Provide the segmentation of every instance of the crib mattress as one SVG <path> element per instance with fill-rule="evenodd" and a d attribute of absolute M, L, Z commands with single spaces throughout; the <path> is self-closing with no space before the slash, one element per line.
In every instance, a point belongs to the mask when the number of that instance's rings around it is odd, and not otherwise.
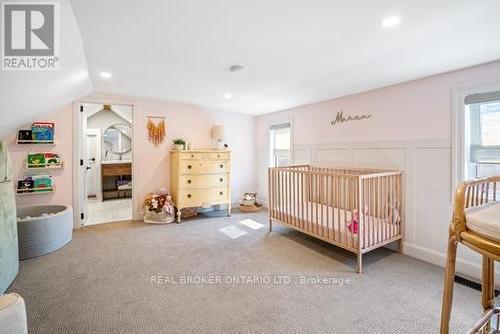
<path fill-rule="evenodd" d="M 314 234 L 348 246 L 356 249 L 358 245 L 358 233 L 354 233 L 348 228 L 348 224 L 352 221 L 352 211 L 346 210 L 309 201 L 298 205 L 289 212 L 280 212 L 276 208 L 273 217 L 287 224 L 300 229 L 305 230 Z M 370 247 L 384 241 L 395 237 L 399 235 L 399 224 L 396 224 L 389 220 L 369 215 L 362 214 L 360 218 L 360 224 L 364 223 L 363 234 L 361 240 L 361 244 L 362 248 Z"/>

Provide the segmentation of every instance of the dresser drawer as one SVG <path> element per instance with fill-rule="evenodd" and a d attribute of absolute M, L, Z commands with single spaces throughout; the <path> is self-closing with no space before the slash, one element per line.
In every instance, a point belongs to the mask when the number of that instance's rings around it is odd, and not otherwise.
<path fill-rule="evenodd" d="M 181 191 L 181 203 L 182 207 L 193 207 L 198 206 L 207 207 L 211 205 L 219 204 L 223 203 L 227 203 L 229 198 L 228 188 L 213 188 L 211 189 L 199 189 L 185 190 Z"/>
<path fill-rule="evenodd" d="M 181 174 L 206 174 L 223 173 L 227 173 L 229 170 L 229 163 L 226 161 L 205 161 L 181 160 L 179 166 Z"/>
<path fill-rule="evenodd" d="M 227 187 L 229 175 L 226 173 L 222 173 L 220 174 L 193 175 L 182 175 L 180 178 L 180 188 L 185 189 L 200 189 L 218 187 Z"/>
<path fill-rule="evenodd" d="M 229 160 L 229 152 L 184 152 L 180 153 L 180 159 L 183 160 L 225 160 L 225 161 Z"/>

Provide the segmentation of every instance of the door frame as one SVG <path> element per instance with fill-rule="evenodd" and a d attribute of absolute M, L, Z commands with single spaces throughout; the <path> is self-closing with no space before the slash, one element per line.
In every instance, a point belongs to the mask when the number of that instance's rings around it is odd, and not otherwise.
<path fill-rule="evenodd" d="M 80 164 L 80 160 L 83 159 L 83 141 L 85 138 L 83 130 L 84 128 L 83 104 L 99 104 L 124 105 L 132 107 L 132 132 L 133 136 L 132 169 L 132 200 L 133 204 L 132 213 L 132 219 L 137 221 L 140 210 L 138 206 L 137 195 L 138 194 L 137 187 L 138 186 L 137 177 L 139 170 L 137 162 L 137 126 L 138 120 L 137 103 L 134 101 L 110 97 L 103 97 L 91 97 L 83 98 L 73 103 L 74 120 L 73 129 L 73 193 L 74 229 L 79 229 L 85 223 L 85 216 L 83 220 L 81 215 L 85 212 L 86 206 L 86 202 L 82 198 L 84 191 L 84 172 L 85 166 Z"/>
<path fill-rule="evenodd" d="M 96 160 L 96 166 L 95 164 L 96 172 L 96 197 L 98 201 L 102 201 L 102 189 L 101 166 L 102 157 L 101 144 L 101 129 L 97 128 L 87 128 L 86 134 L 87 138 L 90 133 L 90 135 L 94 135 L 97 137 Z"/>

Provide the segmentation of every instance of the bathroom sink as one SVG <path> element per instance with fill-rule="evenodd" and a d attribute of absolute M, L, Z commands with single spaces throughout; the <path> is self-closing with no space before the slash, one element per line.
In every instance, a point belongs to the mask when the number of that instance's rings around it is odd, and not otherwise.
<path fill-rule="evenodd" d="M 100 163 L 105 164 L 129 164 L 133 162 L 130 160 L 105 160 Z"/>

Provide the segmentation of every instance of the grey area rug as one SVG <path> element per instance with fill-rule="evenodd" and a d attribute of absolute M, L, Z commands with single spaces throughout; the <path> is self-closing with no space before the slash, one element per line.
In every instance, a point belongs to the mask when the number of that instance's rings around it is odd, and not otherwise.
<path fill-rule="evenodd" d="M 43 257 L 22 261 L 19 275 L 9 290 L 23 296 L 26 301 L 30 333 L 314 333 L 437 333 L 439 328 L 443 272 L 441 268 L 383 249 L 375 251 L 364 257 L 364 272 L 361 276 L 354 272 L 355 256 L 338 248 L 276 224 L 274 232 L 268 233 L 267 228 L 253 230 L 236 222 L 248 218 L 267 225 L 266 213 L 248 215 L 236 212 L 232 217 L 197 218 L 178 224 L 154 226 L 136 222 L 123 222 L 87 227 L 75 232 L 73 241 L 63 248 Z M 463 333 L 481 314 L 479 292 L 456 285 L 451 328 L 453 333 Z M 232 240 L 218 230 L 233 224 L 249 233 Z M 213 281 L 198 282 L 202 275 Z M 318 277 L 324 282 L 315 281 Z"/>

